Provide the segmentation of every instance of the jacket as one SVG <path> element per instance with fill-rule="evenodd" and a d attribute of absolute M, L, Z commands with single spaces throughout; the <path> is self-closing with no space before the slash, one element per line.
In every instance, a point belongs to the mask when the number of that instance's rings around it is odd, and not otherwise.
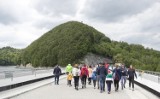
<path fill-rule="evenodd" d="M 73 74 L 73 76 L 80 76 L 80 70 L 77 68 L 73 68 L 72 72 Z"/>
<path fill-rule="evenodd" d="M 95 70 L 92 74 L 92 80 L 97 80 L 97 77 L 96 72 Z"/>
<path fill-rule="evenodd" d="M 90 68 L 88 68 L 89 76 L 91 79 L 92 75 L 92 69 Z"/>
<path fill-rule="evenodd" d="M 66 72 L 69 72 L 67 73 L 72 72 L 72 68 L 71 64 L 68 64 L 66 67 Z"/>
<path fill-rule="evenodd" d="M 53 74 L 56 75 L 60 75 L 61 74 L 61 70 L 58 66 L 54 68 Z"/>
<path fill-rule="evenodd" d="M 106 70 L 105 66 L 100 66 L 98 70 L 99 77 L 106 77 L 107 73 L 107 68 Z"/>
<path fill-rule="evenodd" d="M 134 75 L 137 79 L 137 75 L 136 74 L 135 69 L 133 69 L 129 68 L 128 70 L 128 74 L 129 78 L 132 77 L 134 78 Z"/>
<path fill-rule="evenodd" d="M 118 78 L 116 79 L 120 80 L 121 78 L 121 74 L 120 69 L 116 68 L 113 70 L 113 79 L 115 80 L 117 75 Z"/>
<path fill-rule="evenodd" d="M 83 74 L 82 74 L 84 70 L 86 73 L 87 78 L 89 76 L 88 69 L 86 67 L 82 67 L 81 70 L 81 74 L 80 75 L 82 78 Z"/>

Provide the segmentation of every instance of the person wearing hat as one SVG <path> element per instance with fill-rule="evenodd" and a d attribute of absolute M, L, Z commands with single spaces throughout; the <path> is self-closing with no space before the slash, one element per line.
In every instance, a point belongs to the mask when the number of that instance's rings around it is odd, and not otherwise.
<path fill-rule="evenodd" d="M 72 68 L 71 64 L 68 64 L 66 67 L 66 73 L 68 77 L 68 74 L 72 72 Z M 69 85 L 69 82 L 67 78 L 67 85 Z"/>
<path fill-rule="evenodd" d="M 76 65 L 75 63 L 73 70 L 72 71 L 74 79 L 74 86 L 76 90 L 78 90 L 79 82 L 80 70 L 77 63 Z"/>

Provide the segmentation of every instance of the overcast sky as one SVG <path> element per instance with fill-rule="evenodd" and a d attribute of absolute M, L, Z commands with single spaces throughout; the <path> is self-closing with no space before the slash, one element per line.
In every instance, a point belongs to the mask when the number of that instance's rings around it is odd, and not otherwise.
<path fill-rule="evenodd" d="M 160 0 L 0 0 L 0 47 L 11 46 L 17 48 L 24 48 L 28 46 L 32 42 L 54 27 L 62 23 L 73 20 L 78 21 L 83 21 L 83 23 L 87 24 L 92 26 L 113 40 L 120 41 L 124 41 L 129 43 L 140 44 L 144 45 L 146 47 L 152 48 L 160 51 Z"/>

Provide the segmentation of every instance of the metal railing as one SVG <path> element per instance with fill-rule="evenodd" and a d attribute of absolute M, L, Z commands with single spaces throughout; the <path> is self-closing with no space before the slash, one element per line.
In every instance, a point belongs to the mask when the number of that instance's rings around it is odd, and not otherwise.
<path fill-rule="evenodd" d="M 156 72 L 144 70 L 136 69 L 136 73 L 137 71 L 139 78 L 140 76 L 142 80 L 143 78 L 149 80 L 160 84 L 160 72 Z"/>

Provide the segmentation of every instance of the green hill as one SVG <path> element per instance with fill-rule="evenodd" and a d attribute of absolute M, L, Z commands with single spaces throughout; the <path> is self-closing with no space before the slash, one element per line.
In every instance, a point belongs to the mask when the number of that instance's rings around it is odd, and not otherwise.
<path fill-rule="evenodd" d="M 75 63 L 79 63 L 87 53 L 92 53 L 107 57 L 111 59 L 115 62 L 120 62 L 124 63 L 128 66 L 131 64 L 137 68 L 146 70 L 159 71 L 160 71 L 160 52 L 149 48 L 145 49 L 142 45 L 134 44 L 129 44 L 125 42 L 120 42 L 112 41 L 107 37 L 103 34 L 92 27 L 82 23 L 74 21 L 70 21 L 70 22 L 65 23 L 58 26 L 46 33 L 26 48 L 22 53 L 22 60 L 23 64 L 31 63 L 34 66 L 53 66 L 57 64 L 64 66 L 70 63 L 74 64 Z"/>
<path fill-rule="evenodd" d="M 2 66 L 15 65 L 20 64 L 20 54 L 21 50 L 9 47 L 2 47 L 4 48 L 0 48 L 0 66 Z"/>
<path fill-rule="evenodd" d="M 82 58 L 89 52 L 95 52 L 95 48 L 94 48 L 96 44 L 100 44 L 102 42 L 111 42 L 111 40 L 103 34 L 93 28 L 89 26 L 79 22 L 72 21 L 60 25 L 51 30 L 45 34 L 37 40 L 27 47 L 23 53 L 23 60 L 24 64 L 31 63 L 34 65 L 32 66 L 53 66 L 57 64 L 63 65 L 64 66 L 69 63 L 77 63 L 80 61 L 78 60 Z"/>

